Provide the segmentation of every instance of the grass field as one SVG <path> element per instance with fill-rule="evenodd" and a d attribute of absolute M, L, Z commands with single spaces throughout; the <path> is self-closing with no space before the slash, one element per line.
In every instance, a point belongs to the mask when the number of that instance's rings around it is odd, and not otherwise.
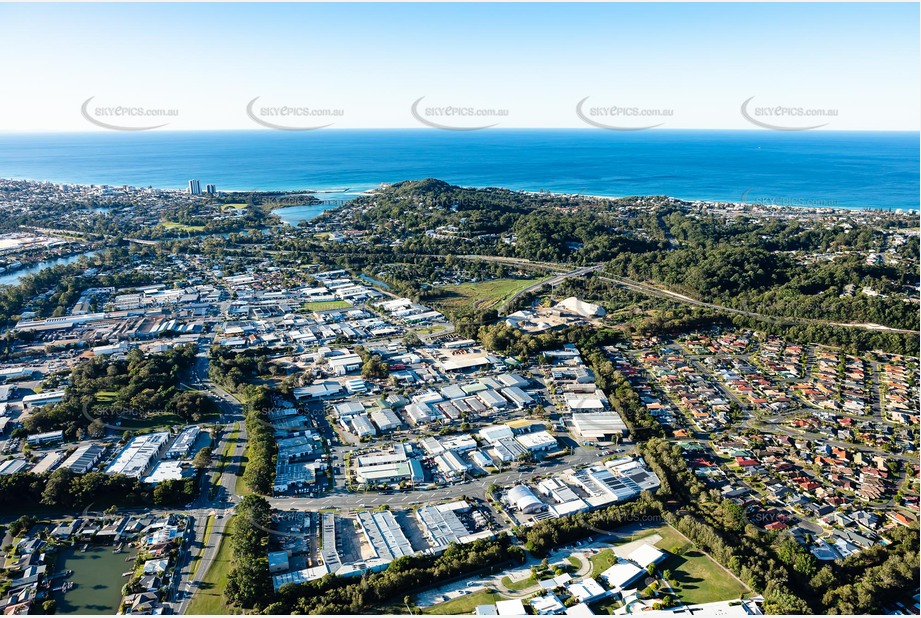
<path fill-rule="evenodd" d="M 165 428 L 178 425 L 184 426 L 189 422 L 178 414 L 172 413 L 164 412 L 143 418 L 117 419 L 115 420 L 121 420 L 120 428 L 126 431 Z M 198 422 L 203 423 L 214 421 L 218 418 L 217 414 L 203 416 Z"/>
<path fill-rule="evenodd" d="M 438 324 L 440 325 L 428 326 L 414 330 L 418 334 L 427 335 L 431 335 L 439 333 L 444 331 L 448 327 Z"/>
<path fill-rule="evenodd" d="M 149 429 L 179 425 L 183 425 L 187 422 L 177 414 L 164 412 L 159 414 L 152 415 L 145 418 L 137 418 L 123 419 L 119 427 L 127 431 L 145 429 Z"/>
<path fill-rule="evenodd" d="M 191 226 L 171 221 L 165 221 L 160 224 L 163 228 L 183 232 L 200 232 L 205 230 L 205 226 Z"/>
<path fill-rule="evenodd" d="M 479 604 L 492 604 L 499 600 L 504 600 L 502 596 L 493 592 L 484 591 L 461 596 L 444 603 L 428 607 L 423 609 L 423 613 L 430 614 L 471 614 Z"/>
<path fill-rule="evenodd" d="M 352 306 L 351 303 L 340 300 L 328 301 L 308 302 L 303 305 L 303 308 L 308 311 L 323 311 L 348 308 Z"/>
<path fill-rule="evenodd" d="M 654 544 L 660 549 L 669 552 L 669 556 L 659 567 L 660 572 L 666 569 L 672 571 L 671 583 L 680 599 L 688 604 L 706 603 L 739 598 L 749 590 L 717 563 L 702 553 L 684 537 L 669 525 L 645 529 L 615 544 L 618 545 L 656 535 L 662 537 Z M 612 549 L 604 549 L 589 557 L 592 564 L 592 577 L 597 577 L 616 562 L 616 555 Z"/>
<path fill-rule="evenodd" d="M 96 393 L 96 398 L 97 402 L 104 403 L 109 403 L 115 400 L 117 393 L 114 391 L 100 391 Z"/>
<path fill-rule="evenodd" d="M 221 210 L 223 211 L 231 209 L 236 209 L 238 210 L 247 208 L 245 203 L 229 203 L 221 206 Z"/>
<path fill-rule="evenodd" d="M 192 615 L 224 615 L 233 613 L 225 604 L 223 593 L 227 580 L 227 576 L 231 562 L 231 545 L 229 541 L 230 530 L 233 524 L 232 519 L 223 533 L 217 555 L 207 571 L 189 605 L 186 613 Z"/>
<path fill-rule="evenodd" d="M 426 297 L 426 302 L 437 304 L 449 310 L 478 309 L 482 310 L 497 307 L 520 291 L 542 280 L 534 277 L 534 279 L 497 279 L 483 282 L 444 286 L 430 292 Z"/>
<path fill-rule="evenodd" d="M 663 539 L 655 544 L 660 548 L 669 551 L 676 545 L 681 545 L 675 541 L 681 538 L 677 533 L 668 526 L 663 526 L 660 528 L 650 528 L 644 529 L 618 542 L 612 543 L 614 545 L 619 545 L 638 540 L 657 534 Z M 592 577 L 596 578 L 615 563 L 618 558 L 612 549 L 604 549 L 595 554 L 588 557 L 592 565 Z"/>
<path fill-rule="evenodd" d="M 670 526 L 665 526 L 648 531 L 663 537 L 655 546 L 671 553 L 670 557 L 660 565 L 660 570 L 668 569 L 672 571 L 671 584 L 675 587 L 678 597 L 683 601 L 690 604 L 703 603 L 735 599 L 740 597 L 749 590 L 720 565 L 702 553 L 684 537 Z M 675 550 L 680 550 L 680 555 L 674 554 Z"/>
<path fill-rule="evenodd" d="M 672 556 L 661 565 L 661 569 L 670 569 L 672 573 L 671 583 L 681 601 L 691 604 L 737 599 L 749 590 L 714 561 L 696 549 L 691 549 L 679 556 Z"/>
<path fill-rule="evenodd" d="M 649 534 L 658 534 L 663 538 L 655 544 L 658 548 L 672 553 L 678 553 L 692 546 L 687 539 L 670 526 L 665 525 L 655 529 L 651 529 Z"/>

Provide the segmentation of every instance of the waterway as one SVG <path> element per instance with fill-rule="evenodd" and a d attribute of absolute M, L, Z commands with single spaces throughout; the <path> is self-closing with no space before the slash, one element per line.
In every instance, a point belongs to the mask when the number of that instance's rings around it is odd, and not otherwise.
<path fill-rule="evenodd" d="M 96 251 L 90 251 L 82 253 L 58 258 L 46 260 L 8 272 L 0 274 L 0 285 L 18 285 L 25 276 L 36 273 L 44 269 L 58 265 L 66 265 L 76 262 L 80 257 L 93 255 Z"/>
<path fill-rule="evenodd" d="M 384 282 L 375 279 L 363 273 L 358 276 L 362 279 L 367 282 L 377 286 L 383 289 L 389 290 L 390 286 Z"/>
<path fill-rule="evenodd" d="M 83 614 L 113 615 L 119 608 L 122 586 L 128 581 L 121 574 L 133 569 L 134 562 L 126 562 L 127 552 L 113 553 L 113 546 L 89 546 L 85 552 L 80 552 L 80 545 L 62 551 L 57 560 L 56 573 L 69 569 L 73 570 L 74 574 L 66 580 L 74 584 L 73 588 L 65 593 L 59 591 L 54 594 L 57 604 L 57 613 L 62 615 Z M 55 583 L 60 586 L 60 579 Z"/>
<path fill-rule="evenodd" d="M 278 208 L 271 211 L 290 226 L 296 226 L 303 221 L 309 221 L 319 216 L 326 211 L 335 208 L 339 202 L 352 200 L 360 195 L 362 191 L 338 191 L 333 190 L 319 193 L 314 196 L 324 202 L 320 204 L 290 206 Z"/>

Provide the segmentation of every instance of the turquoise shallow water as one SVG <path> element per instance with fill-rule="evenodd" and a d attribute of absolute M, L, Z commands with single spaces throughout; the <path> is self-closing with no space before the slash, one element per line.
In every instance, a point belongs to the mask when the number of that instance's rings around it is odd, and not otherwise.
<path fill-rule="evenodd" d="M 190 177 L 218 185 L 219 190 L 338 189 L 365 190 L 384 182 L 435 177 L 459 185 L 619 196 L 634 195 L 668 195 L 685 199 L 768 202 L 787 205 L 862 208 L 919 208 L 919 133 L 726 131 L 665 131 L 622 132 L 598 130 L 492 130 L 460 132 L 421 130 L 325 130 L 301 133 L 271 131 L 32 134 L 0 134 L 0 177 L 79 183 L 185 188 Z"/>

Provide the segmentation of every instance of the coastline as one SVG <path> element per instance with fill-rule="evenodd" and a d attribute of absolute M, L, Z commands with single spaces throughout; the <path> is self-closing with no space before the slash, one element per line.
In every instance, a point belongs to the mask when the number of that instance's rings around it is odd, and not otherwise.
<path fill-rule="evenodd" d="M 916 134 L 906 133 L 816 133 L 779 136 L 769 131 L 652 131 L 641 134 L 613 134 L 603 131 L 491 131 L 459 135 L 434 130 L 382 131 L 334 131 L 295 136 L 273 131 L 123 135 L 100 134 L 11 136 L 0 150 L 0 175 L 21 179 L 43 179 L 59 184 L 129 186 L 184 190 L 189 179 L 216 185 L 219 191 L 332 191 L 350 187 L 349 197 L 380 185 L 410 179 L 438 178 L 452 185 L 477 188 L 502 187 L 515 191 L 594 195 L 606 198 L 665 195 L 688 202 L 728 203 L 753 202 L 794 207 L 826 207 L 844 210 L 920 210 Z"/>
<path fill-rule="evenodd" d="M 494 184 L 484 186 L 460 184 L 463 188 L 477 189 L 498 188 L 522 194 L 536 196 L 542 195 L 560 197 L 581 197 L 590 199 L 611 201 L 632 198 L 661 197 L 686 203 L 738 208 L 751 207 L 781 211 L 792 210 L 797 212 L 832 213 L 844 214 L 850 212 L 881 213 L 892 213 L 921 212 L 921 204 L 915 207 L 869 206 L 827 206 L 787 204 L 775 204 L 741 201 L 728 201 L 705 198 L 686 198 L 669 195 L 651 194 L 636 194 L 619 196 L 559 191 L 537 191 L 525 189 L 516 189 Z M 370 188 L 344 192 L 333 187 L 342 187 L 342 182 L 329 188 L 312 188 L 234 189 L 220 190 L 219 193 L 230 195 L 250 193 L 306 193 L 323 200 L 323 196 L 342 196 L 347 195 L 357 197 L 373 195 L 394 183 L 390 181 L 381 181 L 374 183 L 356 183 L 362 186 L 370 186 Z M 0 181 L 24 182 L 37 184 L 74 185 L 86 187 L 114 187 L 105 183 L 72 183 L 9 177 L 0 177 Z M 149 188 L 164 192 L 186 194 L 186 189 L 171 187 L 157 187 L 150 184 Z M 149 187 L 129 185 L 121 185 L 129 190 L 144 191 Z M 421 179 L 402 179 L 406 181 L 416 181 Z M 291 208 L 299 206 L 287 206 Z"/>
<path fill-rule="evenodd" d="M 859 212 L 876 213 L 880 212 L 901 213 L 913 211 L 921 213 L 921 208 L 891 207 L 856 206 L 852 207 L 840 206 L 836 207 L 832 206 L 799 205 L 791 204 L 773 204 L 757 202 L 738 202 L 704 199 L 686 199 L 668 195 L 656 196 L 685 203 L 718 206 L 730 206 L 736 208 L 756 208 L 780 210 L 794 210 L 798 212 L 833 213 L 843 214 L 849 212 Z M 549 195 L 563 197 L 582 197 L 600 200 L 606 200 L 610 201 L 638 197 L 648 198 L 655 196 L 643 195 L 609 196 L 601 195 L 548 192 L 517 191 L 531 195 Z"/>

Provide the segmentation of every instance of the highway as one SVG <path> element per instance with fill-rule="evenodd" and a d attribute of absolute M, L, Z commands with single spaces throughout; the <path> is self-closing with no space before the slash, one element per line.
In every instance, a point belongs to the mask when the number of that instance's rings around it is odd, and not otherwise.
<path fill-rule="evenodd" d="M 790 323 L 814 325 L 823 325 L 853 328 L 875 331 L 891 332 L 905 334 L 919 334 L 918 330 L 900 329 L 873 324 L 853 323 L 842 323 L 810 318 L 775 316 L 731 308 L 716 304 L 702 301 L 665 289 L 619 277 L 615 277 L 608 275 L 598 275 L 598 279 L 620 286 L 633 291 L 687 304 L 711 309 L 723 312 L 755 318 L 763 321 L 779 323 Z"/>
<path fill-rule="evenodd" d="M 724 306 L 695 299 L 686 295 L 646 283 L 608 274 L 599 274 L 597 279 L 643 294 L 671 300 L 682 303 L 711 309 L 722 312 L 750 317 L 769 322 L 791 323 L 856 328 L 864 330 L 910 334 L 921 334 L 918 330 L 894 328 L 876 324 L 858 323 L 844 323 L 818 319 L 768 315 Z M 549 284 L 554 285 L 568 278 L 580 276 L 604 267 L 603 263 L 573 270 L 572 265 L 507 257 L 468 254 L 453 256 L 457 258 L 497 262 L 526 267 L 538 267 L 562 273 L 558 276 L 525 289 L 506 302 L 505 306 L 520 295 Z M 427 257 L 445 257 L 443 256 L 423 256 Z"/>
<path fill-rule="evenodd" d="M 557 275 L 549 279 L 538 282 L 516 293 L 504 302 L 500 307 L 498 311 L 500 315 L 505 315 L 509 306 L 513 305 L 516 300 L 522 296 L 533 292 L 546 286 L 555 286 L 570 278 L 583 276 L 588 273 L 599 269 L 601 265 L 594 265 L 577 269 Z"/>

